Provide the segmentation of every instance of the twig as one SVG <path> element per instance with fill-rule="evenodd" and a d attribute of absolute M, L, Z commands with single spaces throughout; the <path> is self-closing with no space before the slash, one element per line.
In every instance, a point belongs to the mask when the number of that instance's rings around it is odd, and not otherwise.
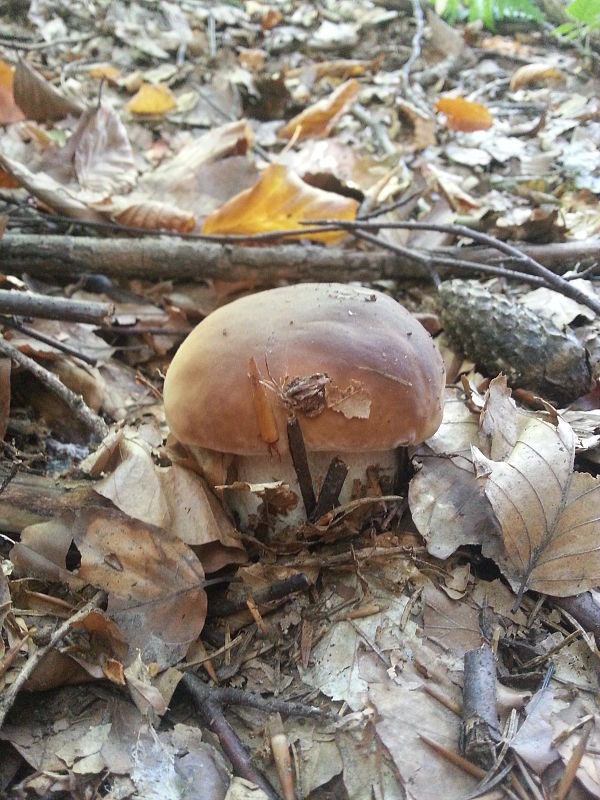
<path fill-rule="evenodd" d="M 18 694 L 37 666 L 41 663 L 48 653 L 60 643 L 69 632 L 71 628 L 83 619 L 94 609 L 99 607 L 107 597 L 103 591 L 98 591 L 88 603 L 63 623 L 52 635 L 48 644 L 38 649 L 27 661 L 15 680 L 0 699 L 0 729 L 8 712 L 14 703 Z"/>
<path fill-rule="evenodd" d="M 52 373 L 8 343 L 0 337 L 0 353 L 10 358 L 32 374 L 66 404 L 73 414 L 96 438 L 101 439 L 105 437 L 108 431 L 106 423 L 88 407 L 81 395 L 77 395 L 67 387 Z"/>
<path fill-rule="evenodd" d="M 496 675 L 495 658 L 492 650 L 487 644 L 481 647 L 464 653 L 464 677 L 462 714 L 463 726 L 463 753 L 472 761 L 488 769 L 495 761 L 495 747 L 500 737 L 495 688 Z"/>
<path fill-rule="evenodd" d="M 411 88 L 410 75 L 412 68 L 419 56 L 421 51 L 421 44 L 424 28 L 424 17 L 422 8 L 419 0 L 411 0 L 416 27 L 415 32 L 411 41 L 411 52 L 401 71 L 402 81 L 405 95 L 410 97 L 413 102 L 421 108 L 425 105 L 415 94 Z M 430 110 L 427 108 L 427 113 L 430 114 Z"/>
<path fill-rule="evenodd" d="M 589 737 L 594 726 L 594 721 L 590 720 L 585 724 L 580 738 L 576 745 L 566 766 L 565 771 L 559 783 L 554 795 L 555 800 L 564 800 L 566 797 L 575 779 L 578 768 L 584 755 Z"/>
<path fill-rule="evenodd" d="M 385 127 L 380 123 L 374 121 L 372 115 L 368 113 L 366 109 L 356 101 L 352 108 L 353 115 L 366 127 L 370 127 L 381 148 L 386 155 L 395 155 L 396 149 L 390 140 Z"/>
<path fill-rule="evenodd" d="M 318 707 L 299 702 L 291 702 L 274 697 L 266 698 L 257 693 L 231 687 L 216 687 L 207 685 L 195 676 L 199 683 L 195 683 L 194 694 L 199 693 L 210 698 L 220 705 L 235 705 L 252 707 L 268 713 L 276 712 L 289 716 L 298 716 L 339 721 L 338 715 L 332 712 L 325 711 Z"/>
<path fill-rule="evenodd" d="M 319 519 L 334 508 L 338 506 L 339 502 L 339 496 L 348 473 L 348 466 L 339 458 L 335 456 L 330 463 L 321 488 L 312 519 L 314 521 Z"/>
<path fill-rule="evenodd" d="M 279 800 L 279 796 L 265 776 L 253 765 L 250 756 L 237 735 L 224 717 L 220 703 L 212 698 L 206 687 L 200 679 L 192 673 L 186 673 L 182 678 L 181 682 L 192 696 L 197 709 L 207 727 L 216 734 L 223 749 L 230 761 L 236 774 L 256 784 L 267 796 L 271 800 Z"/>
<path fill-rule="evenodd" d="M 302 498 L 305 508 L 307 520 L 312 518 L 316 505 L 316 500 L 302 432 L 297 417 L 293 415 L 288 418 L 287 427 L 287 434 L 290 453 L 298 481 Z"/>
<path fill-rule="evenodd" d="M 238 600 L 219 599 L 212 601 L 209 605 L 207 616 L 212 617 L 228 616 L 246 608 L 246 600 L 251 597 L 257 605 L 260 605 L 284 598 L 296 593 L 306 591 L 310 586 L 310 581 L 304 573 L 297 573 L 284 580 L 277 581 L 264 589 L 245 594 Z"/>
<path fill-rule="evenodd" d="M 14 318 L 5 318 L 0 321 L 5 327 L 19 331 L 36 340 L 44 343 L 68 355 L 70 355 L 92 366 L 96 366 L 97 360 L 67 345 L 52 337 L 46 335 L 21 323 Z"/>
<path fill-rule="evenodd" d="M 64 298 L 50 297 L 46 295 L 14 291 L 0 290 L 0 314 L 15 315 L 28 317 L 102 324 L 107 322 L 114 310 L 111 304 L 86 301 L 78 301 Z"/>
<path fill-rule="evenodd" d="M 514 246 L 501 241 L 489 235 L 480 233 L 462 225 L 447 225 L 411 222 L 377 223 L 356 223 L 338 222 L 335 227 L 350 230 L 357 230 L 361 232 L 365 229 L 402 229 L 435 231 L 469 238 L 473 240 L 492 247 L 514 259 L 519 263 L 529 269 L 532 273 L 545 280 L 553 289 L 590 308 L 600 315 L 600 301 L 591 297 Z"/>

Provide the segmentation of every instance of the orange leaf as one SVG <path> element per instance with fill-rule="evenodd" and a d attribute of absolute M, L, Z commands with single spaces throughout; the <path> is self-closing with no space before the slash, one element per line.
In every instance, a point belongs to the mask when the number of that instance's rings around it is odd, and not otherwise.
<path fill-rule="evenodd" d="M 270 165 L 262 173 L 257 183 L 252 187 L 238 194 L 206 218 L 202 230 L 203 234 L 256 234 L 266 232 L 299 228 L 303 222 L 317 219 L 340 220 L 354 220 L 358 204 L 355 200 L 309 186 L 294 173 L 288 170 L 282 165 Z M 298 234 L 296 238 L 303 238 L 318 241 L 333 242 L 339 240 L 345 233 L 337 232 L 315 234 Z"/>
<path fill-rule="evenodd" d="M 111 64 L 106 63 L 104 64 L 100 64 L 89 69 L 89 78 L 103 79 L 110 83 L 115 83 L 120 76 L 121 73 L 119 69 Z"/>
<path fill-rule="evenodd" d="M 0 188 L 8 189 L 17 188 L 20 184 L 12 175 L 7 172 L 0 166 Z M 0 88 L 0 105 L 1 103 L 1 90 Z"/>
<path fill-rule="evenodd" d="M 436 111 L 446 114 L 448 127 L 453 130 L 468 132 L 489 129 L 493 123 L 493 119 L 486 107 L 480 104 L 468 101 L 461 97 L 452 98 L 446 97 L 438 99 L 435 107 Z"/>
<path fill-rule="evenodd" d="M 25 118 L 23 113 L 19 107 L 15 103 L 13 91 L 13 70 L 5 61 L 0 60 L 0 125 L 8 124 L 22 120 Z"/>
<path fill-rule="evenodd" d="M 177 108 L 177 103 L 170 89 L 162 84 L 158 85 L 143 84 L 137 93 L 125 106 L 127 110 L 136 115 L 163 115 Z"/>
<path fill-rule="evenodd" d="M 356 80 L 351 79 L 340 86 L 329 96 L 312 105 L 288 122 L 277 134 L 278 138 L 290 139 L 300 128 L 297 138 L 302 139 L 313 137 L 327 137 L 339 119 L 351 106 L 355 100 L 360 90 L 360 85 Z"/>

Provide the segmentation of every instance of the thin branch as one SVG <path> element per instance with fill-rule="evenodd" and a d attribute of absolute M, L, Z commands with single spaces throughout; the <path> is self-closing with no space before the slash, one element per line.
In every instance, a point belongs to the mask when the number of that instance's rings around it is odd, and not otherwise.
<path fill-rule="evenodd" d="M 33 375 L 66 404 L 73 414 L 96 438 L 101 439 L 105 437 L 108 431 L 106 423 L 87 406 L 82 397 L 69 389 L 53 374 L 1 338 L 0 339 L 0 354 L 10 358 Z"/>
<path fill-rule="evenodd" d="M 34 339 L 50 346 L 61 352 L 74 357 L 92 366 L 96 366 L 97 360 L 67 345 L 52 337 L 46 335 L 34 329 L 30 328 L 14 318 L 5 318 L 0 320 L 5 327 L 16 330 Z"/>
<path fill-rule="evenodd" d="M 72 300 L 65 298 L 50 297 L 42 294 L 5 290 L 0 290 L 0 314 L 28 317 L 101 324 L 107 322 L 114 310 L 112 305 L 105 303 Z"/>
<path fill-rule="evenodd" d="M 6 716 L 16 699 L 18 694 L 37 666 L 41 663 L 48 653 L 60 643 L 69 632 L 73 626 L 81 621 L 93 610 L 99 607 L 107 597 L 103 591 L 98 591 L 88 603 L 63 623 L 52 635 L 48 644 L 38 649 L 27 661 L 17 677 L 0 699 L 0 729 L 3 724 Z"/>

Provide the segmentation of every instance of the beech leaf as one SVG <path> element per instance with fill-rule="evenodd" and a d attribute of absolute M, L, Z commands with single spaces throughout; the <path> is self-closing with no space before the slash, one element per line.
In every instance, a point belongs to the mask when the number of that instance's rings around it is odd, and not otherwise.
<path fill-rule="evenodd" d="M 519 587 L 519 597 L 527 588 L 556 596 L 574 595 L 596 586 L 600 581 L 600 482 L 591 475 L 573 472 L 575 437 L 569 425 L 559 417 L 548 420 L 518 414 L 519 428 L 515 445 L 503 461 L 493 461 L 473 446 L 474 465 L 483 482 L 484 490 L 501 528 L 507 562 L 500 565 L 513 585 Z"/>

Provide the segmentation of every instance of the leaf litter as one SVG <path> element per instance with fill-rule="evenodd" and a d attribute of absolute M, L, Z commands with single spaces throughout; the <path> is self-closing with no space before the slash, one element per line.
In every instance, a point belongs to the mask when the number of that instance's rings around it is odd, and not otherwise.
<path fill-rule="evenodd" d="M 4 695 L 29 663 L 38 662 L 24 689 L 46 690 L 44 705 L 23 691 L 1 731 L 6 766 L 0 791 L 75 796 L 74 784 L 120 797 L 197 797 L 200 771 L 203 798 L 270 796 L 233 774 L 227 745 L 208 738 L 178 684 L 188 668 L 216 684 L 262 694 L 262 706 L 238 706 L 228 717 L 254 763 L 277 785 L 277 771 L 266 737 L 272 699 L 303 700 L 337 712 L 336 720 L 283 715 L 300 797 L 398 797 L 471 796 L 478 781 L 431 746 L 458 752 L 464 653 L 492 642 L 497 655 L 498 701 L 502 722 L 520 721 L 507 741 L 509 763 L 518 752 L 539 792 L 549 792 L 582 741 L 586 747 L 577 770 L 578 792 L 599 797 L 594 694 L 597 688 L 597 622 L 582 623 L 559 603 L 563 595 L 598 606 L 598 394 L 591 381 L 599 374 L 597 315 L 587 306 L 555 291 L 488 280 L 489 305 L 472 306 L 469 291 L 453 313 L 470 329 L 478 313 L 487 348 L 448 336 L 452 324 L 428 288 L 404 286 L 397 273 L 361 276 L 434 320 L 450 383 L 439 432 L 410 454 L 414 470 L 405 504 L 388 498 L 374 468 L 350 505 L 274 538 L 258 531 L 240 533 L 190 462 L 164 445 L 167 432 L 160 397 L 161 380 L 175 347 L 192 325 L 234 295 L 260 287 L 255 273 L 204 278 L 199 260 L 192 278 L 176 281 L 166 268 L 161 282 L 110 273 L 56 280 L 56 273 L 13 269 L 1 280 L 9 288 L 108 299 L 117 306 L 112 324 L 104 328 L 59 320 L 29 322 L 30 334 L 5 330 L 4 337 L 46 365 L 114 426 L 92 454 L 85 431 L 76 431 L 68 409 L 4 358 L 0 363 L 0 430 L 6 429 L 0 475 L 0 528 L 19 541 L 4 550 L 0 678 Z M 504 241 L 577 244 L 598 235 L 597 103 L 585 78 L 585 57 L 530 35 L 518 38 L 447 25 L 428 9 L 428 35 L 407 69 L 415 31 L 411 18 L 392 7 L 356 3 L 344 11 L 295 2 L 286 8 L 264 4 L 109 4 L 100 30 L 88 7 L 57 16 L 52 4 L 37 3 L 23 17 L 6 12 L 6 37 L 45 42 L 19 58 L 0 36 L 0 213 L 9 220 L 5 241 L 33 227 L 38 233 L 94 230 L 129 235 L 131 230 L 249 236 L 283 230 L 335 254 L 335 279 L 347 280 L 345 258 L 363 247 L 343 231 L 297 232 L 315 218 L 351 221 L 391 202 L 380 221 L 468 221 Z M 518 315 L 526 307 L 570 344 L 575 366 L 585 377 L 556 412 L 550 388 L 532 384 L 530 369 L 512 398 L 505 378 L 496 378 L 489 310 L 507 297 Z M 452 245 L 457 235 L 381 230 L 381 241 L 428 248 Z M 327 398 L 348 419 L 368 418 L 371 400 L 352 385 Z M 58 620 L 67 619 L 99 589 L 107 596 L 41 658 Z M 276 481 L 243 485 L 268 506 L 290 506 L 284 485 Z M 572 260 L 572 285 L 597 298 L 596 281 Z M 96 361 L 92 367 L 55 348 L 58 342 Z M 520 366 L 505 356 L 511 389 Z M 540 689 L 549 662 L 557 677 Z M 74 684 L 93 680 L 94 694 Z"/>

